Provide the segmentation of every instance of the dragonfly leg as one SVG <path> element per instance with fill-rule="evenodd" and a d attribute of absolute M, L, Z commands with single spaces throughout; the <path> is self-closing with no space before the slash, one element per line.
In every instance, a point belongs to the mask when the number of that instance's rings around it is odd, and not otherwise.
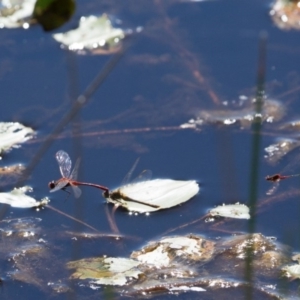
<path fill-rule="evenodd" d="M 66 202 L 67 200 L 70 196 L 71 194 L 66 188 L 66 187 L 62 188 L 61 190 L 67 193 L 68 194 L 66 198 L 65 199 Z"/>

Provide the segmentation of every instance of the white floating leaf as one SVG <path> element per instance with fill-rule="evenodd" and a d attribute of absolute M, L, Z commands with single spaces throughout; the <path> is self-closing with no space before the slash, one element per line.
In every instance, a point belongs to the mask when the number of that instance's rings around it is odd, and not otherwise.
<path fill-rule="evenodd" d="M 107 198 L 107 201 L 122 206 L 130 211 L 143 212 L 151 212 L 172 207 L 187 201 L 198 193 L 199 189 L 197 182 L 193 180 L 189 181 L 179 181 L 168 179 L 155 179 L 157 180 L 152 180 L 129 184 L 121 187 L 110 192 Z"/>
<path fill-rule="evenodd" d="M 18 146 L 18 144 L 22 143 L 32 138 L 34 134 L 34 130 L 19 123 L 15 122 L 16 123 L 10 122 L 0 122 L 0 153 L 2 152 Z"/>
<path fill-rule="evenodd" d="M 219 216 L 232 218 L 245 219 L 250 219 L 249 209 L 246 205 L 237 203 L 236 204 L 230 205 L 224 205 L 218 206 L 209 212 L 211 216 Z"/>
<path fill-rule="evenodd" d="M 48 203 L 48 202 L 47 198 L 41 201 L 37 201 L 33 198 L 25 194 L 26 192 L 31 191 L 32 191 L 32 188 L 27 186 L 23 186 L 25 187 L 17 188 L 13 189 L 11 192 L 5 193 L 6 192 L 0 193 L 0 203 L 11 205 L 13 207 L 24 208 L 39 207 Z"/>
<path fill-rule="evenodd" d="M 15 28 L 22 27 L 25 29 L 29 28 L 29 20 L 32 16 L 36 0 L 2 0 L 2 6 L 0 10 L 0 28 Z"/>
<path fill-rule="evenodd" d="M 141 263 L 133 259 L 121 258 L 113 258 L 109 257 L 107 258 L 91 258 L 70 262 L 67 264 L 67 268 L 71 269 L 75 268 L 76 272 L 71 275 L 72 279 L 97 279 L 90 282 L 93 284 L 116 285 L 124 285 L 129 282 L 131 277 L 137 279 L 142 272 L 137 269 L 137 267 Z"/>
<path fill-rule="evenodd" d="M 80 22 L 78 28 L 64 33 L 53 34 L 53 38 L 64 46 L 65 46 L 70 50 L 76 51 L 80 51 L 87 50 L 94 53 L 105 54 L 112 53 L 120 50 L 121 44 L 121 40 L 126 36 L 123 30 L 119 28 L 114 28 L 110 20 L 106 14 L 104 14 L 100 17 L 92 16 L 85 17 L 81 17 Z"/>

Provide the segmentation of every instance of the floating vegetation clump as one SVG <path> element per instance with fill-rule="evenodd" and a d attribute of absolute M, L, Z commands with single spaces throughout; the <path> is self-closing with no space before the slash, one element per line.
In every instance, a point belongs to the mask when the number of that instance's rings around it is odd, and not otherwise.
<path fill-rule="evenodd" d="M 215 243 L 204 238 L 200 236 L 194 235 L 189 236 L 167 237 L 155 242 L 150 243 L 142 249 L 140 251 L 136 251 L 131 254 L 131 258 L 134 258 L 143 263 L 149 265 L 149 267 L 161 268 L 162 267 L 169 267 L 177 264 L 176 260 L 177 258 L 193 261 L 208 261 L 211 259 L 215 249 Z"/>
<path fill-rule="evenodd" d="M 247 257 L 249 249 L 253 249 L 253 264 L 256 278 L 260 278 L 260 283 L 254 287 L 253 292 L 258 295 L 266 286 L 269 280 L 280 276 L 282 267 L 289 261 L 289 253 L 285 247 L 260 234 L 239 235 L 216 241 L 212 241 L 198 235 L 176 236 L 162 238 L 161 240 L 151 242 L 140 250 L 132 252 L 130 259 L 105 257 L 99 258 L 89 258 L 67 263 L 67 268 L 77 270 L 71 275 L 72 279 L 80 280 L 81 284 L 86 285 L 93 289 L 100 285 L 111 285 L 122 286 L 121 294 L 140 296 L 149 296 L 160 293 L 180 293 L 188 291 L 193 292 L 213 292 L 216 297 L 225 288 L 230 288 L 242 291 L 247 287 L 247 283 L 242 280 L 244 272 L 244 263 Z M 266 294 L 274 297 L 277 293 L 268 288 Z"/>
<path fill-rule="evenodd" d="M 122 286 L 134 280 L 138 279 L 138 277 L 143 273 L 137 269 L 137 266 L 141 264 L 135 260 L 123 258 L 112 258 L 109 257 L 105 258 L 89 258 L 71 262 L 67 263 L 67 268 L 72 269 L 76 269 L 76 272 L 72 274 L 71 279 L 94 279 L 90 284 L 109 285 L 118 285 Z"/>
<path fill-rule="evenodd" d="M 242 129 L 250 127 L 254 120 L 259 120 L 262 122 L 273 123 L 278 121 L 282 119 L 285 114 L 285 108 L 283 104 L 279 101 L 266 98 L 264 100 L 262 111 L 259 115 L 258 113 L 257 115 L 255 107 L 256 103 L 256 99 L 243 101 L 239 106 L 229 109 L 228 104 L 224 105 L 224 109 L 206 110 L 200 110 L 194 119 L 189 120 L 189 122 L 180 126 L 183 128 L 191 128 L 200 129 L 204 126 L 210 124 L 222 126 L 237 125 Z"/>

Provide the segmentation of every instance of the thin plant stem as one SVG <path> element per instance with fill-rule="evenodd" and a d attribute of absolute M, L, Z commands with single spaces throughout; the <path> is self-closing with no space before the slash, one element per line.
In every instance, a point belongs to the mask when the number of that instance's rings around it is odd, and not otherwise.
<path fill-rule="evenodd" d="M 249 198 L 249 205 L 252 211 L 252 216 L 249 221 L 248 226 L 249 239 L 251 242 L 252 236 L 256 229 L 256 211 L 258 195 L 259 173 L 260 161 L 260 157 L 262 122 L 261 115 L 263 107 L 264 95 L 265 76 L 266 54 L 266 50 L 267 34 L 263 31 L 260 35 L 259 44 L 259 56 L 258 60 L 257 83 L 255 106 L 256 115 L 253 122 L 252 129 L 253 136 L 252 145 L 252 156 L 250 161 L 251 165 L 250 167 Z M 245 299 L 249 300 L 253 300 L 253 266 L 252 262 L 253 260 L 254 246 L 252 241 L 247 249 L 245 272 L 245 279 L 249 284 L 246 292 Z"/>

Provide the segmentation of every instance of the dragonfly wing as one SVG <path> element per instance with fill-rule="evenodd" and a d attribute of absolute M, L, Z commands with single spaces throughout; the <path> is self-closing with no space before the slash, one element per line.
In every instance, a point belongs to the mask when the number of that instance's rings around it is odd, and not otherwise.
<path fill-rule="evenodd" d="M 276 191 L 278 189 L 280 180 L 279 180 L 275 182 L 274 182 L 273 186 L 266 192 L 266 195 L 270 195 L 269 196 L 274 194 Z"/>
<path fill-rule="evenodd" d="M 61 150 L 56 153 L 56 159 L 58 163 L 62 177 L 70 178 L 69 177 L 71 171 L 71 167 L 72 163 L 70 158 L 68 154 L 65 151 Z"/>
<path fill-rule="evenodd" d="M 77 186 L 71 185 L 74 193 L 75 198 L 79 198 L 80 197 L 82 192 L 81 193 L 81 189 Z"/>
<path fill-rule="evenodd" d="M 123 185 L 127 185 L 130 181 L 130 179 L 132 175 L 132 174 L 136 167 L 140 159 L 141 158 L 137 158 L 132 167 L 125 177 L 124 178 L 121 184 L 123 187 Z"/>
<path fill-rule="evenodd" d="M 65 187 L 68 183 L 68 181 L 65 181 L 61 180 L 63 181 L 58 181 L 53 189 L 50 190 L 50 192 L 54 192 L 59 190 Z"/>
<path fill-rule="evenodd" d="M 152 171 L 150 170 L 144 170 L 139 176 L 134 179 L 131 183 L 137 183 L 145 181 L 151 180 L 152 176 Z"/>
<path fill-rule="evenodd" d="M 70 179 L 76 180 L 78 176 L 79 165 L 80 163 L 80 159 L 79 157 L 76 161 L 75 165 L 72 172 L 70 176 Z"/>

